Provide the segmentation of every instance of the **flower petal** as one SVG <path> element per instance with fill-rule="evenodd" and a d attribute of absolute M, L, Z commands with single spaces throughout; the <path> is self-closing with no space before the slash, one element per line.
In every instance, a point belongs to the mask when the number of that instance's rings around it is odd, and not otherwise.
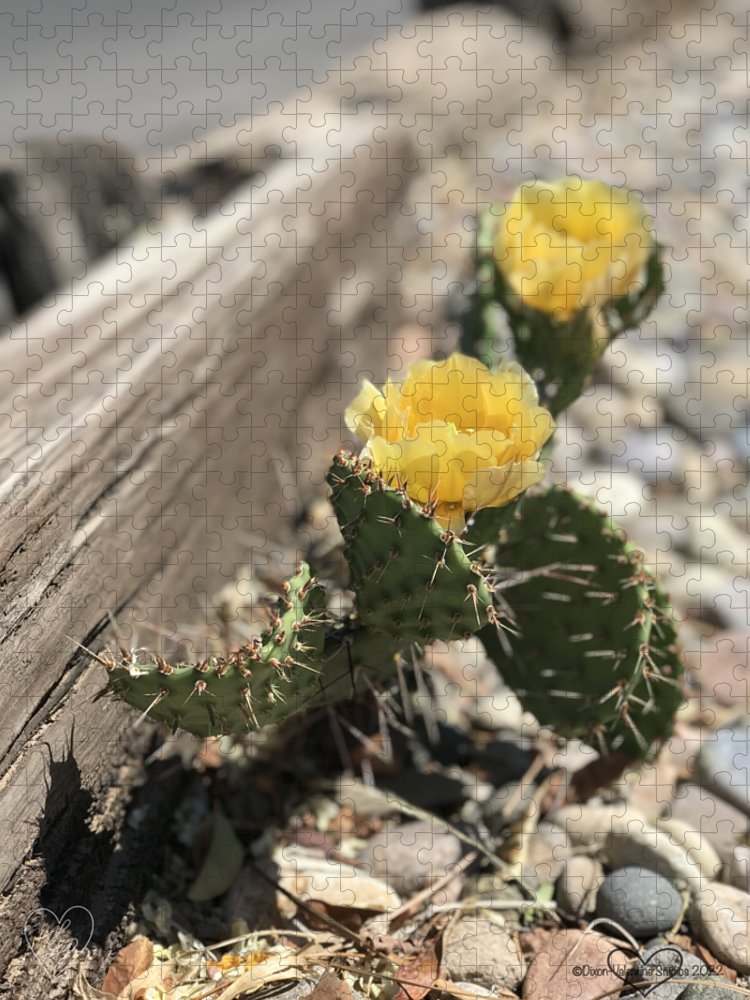
<path fill-rule="evenodd" d="M 344 416 L 347 427 L 361 439 L 366 442 L 374 434 L 384 434 L 385 430 L 386 408 L 385 400 L 382 394 L 369 380 L 365 380 L 362 389 L 350 406 L 346 410 Z"/>
<path fill-rule="evenodd" d="M 637 196 L 624 188 L 611 187 L 599 181 L 583 181 L 579 178 L 565 178 L 553 183 L 540 181 L 522 186 L 500 214 L 497 222 L 494 254 L 497 265 L 514 291 L 531 307 L 566 318 L 582 308 L 628 293 L 647 262 L 654 243 L 651 222 Z"/>
<path fill-rule="evenodd" d="M 422 505 L 435 502 L 441 523 L 454 523 L 459 512 L 507 503 L 543 475 L 544 467 L 537 461 L 540 450 L 555 427 L 550 414 L 538 404 L 537 390 L 530 376 L 516 363 L 504 363 L 493 372 L 476 360 L 456 354 L 443 361 L 423 361 L 411 366 L 403 383 L 387 383 L 382 394 L 367 382 L 347 414 L 347 422 L 367 443 L 363 453 L 387 481 L 402 484 L 413 499 Z"/>

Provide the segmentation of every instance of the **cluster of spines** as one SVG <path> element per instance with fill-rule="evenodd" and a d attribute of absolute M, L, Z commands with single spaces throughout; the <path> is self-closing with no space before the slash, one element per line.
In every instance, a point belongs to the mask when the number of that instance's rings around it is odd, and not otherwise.
<path fill-rule="evenodd" d="M 357 602 L 357 612 L 336 628 L 327 620 L 323 595 L 304 565 L 282 589 L 265 632 L 235 652 L 193 664 L 171 664 L 158 655 L 124 650 L 118 659 L 106 653 L 100 659 L 109 669 L 111 690 L 150 717 L 201 736 L 240 732 L 278 723 L 305 708 L 351 696 L 362 689 L 362 679 L 391 679 L 397 659 L 413 644 L 477 633 L 526 708 L 561 734 L 583 736 L 603 748 L 643 756 L 669 733 L 672 717 L 680 702 L 682 669 L 673 621 L 661 590 L 644 567 L 642 557 L 596 507 L 564 488 L 532 489 L 512 508 L 479 512 L 462 535 L 440 528 L 431 513 L 410 499 L 404 485 L 388 485 L 365 461 L 340 453 L 329 475 Z M 515 630 L 499 630 L 492 590 L 499 606 L 512 608 Z M 471 562 L 463 547 L 475 546 L 484 565 Z"/>
<path fill-rule="evenodd" d="M 351 587 L 355 594 L 358 616 L 365 627 L 390 635 L 399 643 L 457 639 L 474 633 L 488 622 L 495 623 L 495 613 L 490 591 L 480 567 L 469 560 L 463 550 L 464 540 L 460 535 L 439 525 L 435 518 L 435 504 L 420 505 L 409 496 L 407 484 L 387 481 L 374 471 L 370 462 L 341 451 L 336 457 L 327 479 L 332 490 L 332 500 L 345 543 L 344 554 L 349 567 Z"/>
<path fill-rule="evenodd" d="M 279 722 L 302 706 L 326 698 L 319 670 L 326 628 L 322 593 L 310 576 L 307 566 L 301 565 L 295 577 L 284 584 L 277 606 L 270 608 L 270 623 L 262 635 L 225 656 L 212 656 L 193 664 L 171 664 L 158 654 L 148 653 L 145 659 L 140 651 L 122 650 L 119 657 L 104 653 L 101 659 L 109 669 L 111 688 L 119 697 L 151 718 L 202 737 L 244 731 Z"/>
<path fill-rule="evenodd" d="M 669 735 L 672 716 L 680 704 L 682 668 L 674 624 L 661 591 L 642 563 L 642 556 L 593 504 L 563 488 L 555 487 L 547 491 L 531 490 L 495 534 L 498 544 L 486 549 L 486 558 L 491 558 L 499 595 L 507 593 L 515 618 L 516 630 L 502 637 L 485 628 L 479 635 L 509 684 L 516 689 L 523 704 L 543 722 L 564 735 L 585 737 L 605 750 L 620 749 L 634 756 L 646 756 L 654 744 Z"/>

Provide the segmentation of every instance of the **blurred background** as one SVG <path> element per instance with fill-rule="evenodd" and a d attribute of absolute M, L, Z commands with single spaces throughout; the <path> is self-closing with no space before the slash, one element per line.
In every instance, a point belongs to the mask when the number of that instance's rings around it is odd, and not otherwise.
<path fill-rule="evenodd" d="M 366 58 L 371 45 L 388 45 L 403 34 L 413 36 L 415 24 L 431 25 L 432 11 L 452 6 L 470 17 L 481 11 L 528 32 L 529 48 L 538 28 L 551 52 L 594 51 L 599 20 L 609 34 L 613 20 L 623 34 L 639 1 L 605 6 L 576 0 L 509 0 L 495 4 L 447 4 L 434 0 L 381 0 L 374 8 L 363 0 L 291 0 L 247 3 L 236 0 L 188 0 L 170 5 L 98 0 L 40 0 L 29 6 L 13 0 L 0 15 L 0 322 L 23 314 L 53 288 L 83 274 L 86 266 L 142 222 L 158 213 L 163 194 L 199 188 L 208 183 L 215 201 L 236 181 L 217 161 L 204 163 L 199 171 L 185 170 L 185 161 L 200 158 L 194 147 L 196 136 L 232 128 L 245 117 L 261 118 L 291 94 L 305 92 Z M 181 164 L 177 181 L 170 173 L 177 162 Z M 76 247 L 71 261 L 68 243 Z M 498 50 L 507 44 L 498 36 Z"/>

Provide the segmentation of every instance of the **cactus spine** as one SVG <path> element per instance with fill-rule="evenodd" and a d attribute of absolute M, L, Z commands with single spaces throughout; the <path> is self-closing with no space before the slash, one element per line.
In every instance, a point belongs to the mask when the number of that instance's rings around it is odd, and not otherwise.
<path fill-rule="evenodd" d="M 620 750 L 637 758 L 648 754 L 655 742 L 669 735 L 672 717 L 681 702 L 681 665 L 674 626 L 661 590 L 644 567 L 641 555 L 598 508 L 562 487 L 529 491 L 517 505 L 511 517 L 503 510 L 503 524 L 495 533 L 495 544 L 484 549 L 486 564 L 497 576 L 498 584 L 513 610 L 516 629 L 508 633 L 505 644 L 488 628 L 478 635 L 527 710 L 565 736 L 580 736 L 606 750 Z"/>
<path fill-rule="evenodd" d="M 402 486 L 391 487 L 372 471 L 368 463 L 342 453 L 336 459 L 328 477 L 334 507 L 345 543 L 344 553 L 350 569 L 352 588 L 356 595 L 358 617 L 364 626 L 375 632 L 390 635 L 398 643 L 459 639 L 472 634 L 494 617 L 492 597 L 480 569 L 466 556 L 459 536 L 440 527 L 429 510 L 412 501 Z"/>
<path fill-rule="evenodd" d="M 153 719 L 201 736 L 228 734 L 278 722 L 309 704 L 325 699 L 331 678 L 323 677 L 320 667 L 325 633 L 324 594 L 310 577 L 309 567 L 302 564 L 293 578 L 286 582 L 278 608 L 273 610 L 270 627 L 259 637 L 227 657 L 213 656 L 197 664 L 170 664 L 157 654 L 124 651 L 119 659 L 110 658 L 110 687 L 115 694 Z"/>

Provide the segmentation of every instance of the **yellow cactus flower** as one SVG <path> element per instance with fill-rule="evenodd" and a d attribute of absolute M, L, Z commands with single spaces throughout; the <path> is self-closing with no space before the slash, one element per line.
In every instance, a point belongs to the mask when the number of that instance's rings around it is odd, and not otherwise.
<path fill-rule="evenodd" d="M 344 416 L 348 426 L 365 444 L 362 454 L 385 479 L 403 484 L 409 496 L 421 505 L 434 503 L 437 520 L 456 531 L 464 526 L 464 514 L 485 507 L 504 506 L 543 477 L 544 467 L 538 460 L 541 449 L 555 428 L 549 412 L 538 404 L 537 390 L 530 376 L 516 363 L 507 362 L 492 371 L 471 357 L 455 354 L 443 361 L 421 361 L 411 365 L 402 383 L 388 381 L 381 392 L 368 380 Z"/>
<path fill-rule="evenodd" d="M 600 307 L 610 300 L 633 292 L 654 246 L 652 223 L 637 195 L 623 188 L 613 188 L 601 182 L 569 177 L 554 183 L 540 181 L 522 186 L 500 214 L 494 234 L 493 250 L 496 263 L 512 290 L 527 305 L 563 320 L 584 308 Z"/>

